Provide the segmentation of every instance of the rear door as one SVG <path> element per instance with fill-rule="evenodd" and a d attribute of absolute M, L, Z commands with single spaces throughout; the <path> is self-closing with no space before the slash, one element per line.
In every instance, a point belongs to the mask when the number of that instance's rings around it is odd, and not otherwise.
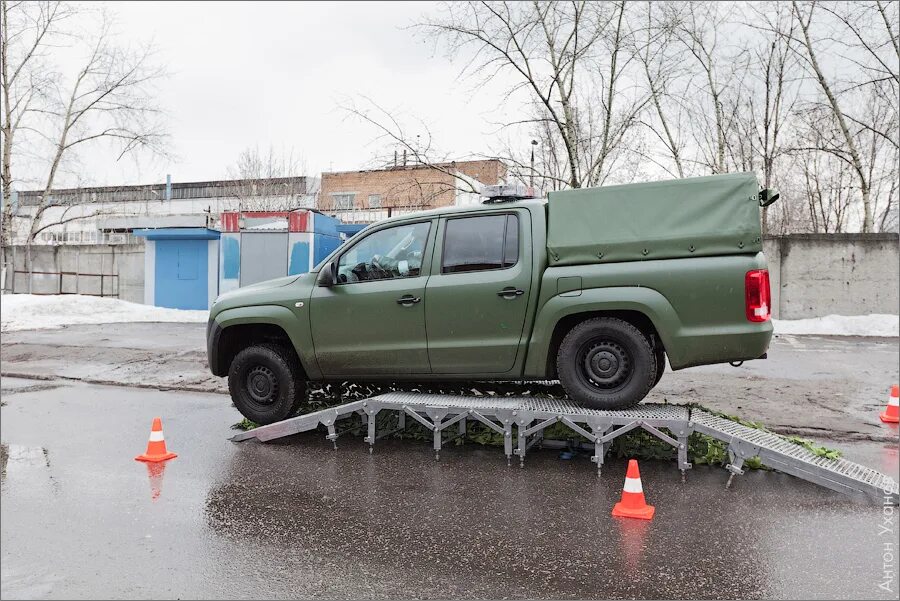
<path fill-rule="evenodd" d="M 513 369 L 525 321 L 531 282 L 531 259 L 525 252 L 530 223 L 527 210 L 443 218 L 440 224 L 431 275 L 427 283 L 425 307 L 429 357 L 433 373 L 504 373 Z"/>

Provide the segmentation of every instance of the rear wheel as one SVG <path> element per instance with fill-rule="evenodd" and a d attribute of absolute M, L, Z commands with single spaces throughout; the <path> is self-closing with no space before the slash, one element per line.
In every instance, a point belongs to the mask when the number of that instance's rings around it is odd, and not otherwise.
<path fill-rule="evenodd" d="M 632 324 L 616 318 L 601 317 L 587 320 L 575 326 L 563 339 L 557 357 L 557 369 L 561 384 L 572 399 L 587 406 L 600 409 L 618 409 L 630 407 L 640 402 L 657 382 L 657 358 L 647 338 Z"/>
<path fill-rule="evenodd" d="M 231 397 L 238 410 L 248 419 L 258 424 L 267 424 L 283 420 L 295 413 L 302 402 L 305 388 L 302 370 L 294 354 L 284 347 L 276 344 L 261 344 L 245 348 L 236 355 L 230 366 L 228 381 Z"/>

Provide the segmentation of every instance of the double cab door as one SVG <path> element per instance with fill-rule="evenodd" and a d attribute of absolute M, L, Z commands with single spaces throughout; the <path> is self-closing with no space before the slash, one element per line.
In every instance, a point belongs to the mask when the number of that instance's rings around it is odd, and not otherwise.
<path fill-rule="evenodd" d="M 379 228 L 347 243 L 347 248 L 337 255 L 337 282 L 331 287 L 316 286 L 310 299 L 310 317 L 317 362 L 327 378 L 376 376 L 380 378 L 418 374 L 501 374 L 513 370 L 525 322 L 532 277 L 532 256 L 529 249 L 530 219 L 526 210 L 455 214 Z"/>

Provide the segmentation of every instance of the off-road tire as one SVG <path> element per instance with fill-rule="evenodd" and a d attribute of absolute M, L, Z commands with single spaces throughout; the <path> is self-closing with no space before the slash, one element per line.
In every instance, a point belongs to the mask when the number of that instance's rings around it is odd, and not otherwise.
<path fill-rule="evenodd" d="M 557 369 L 560 381 L 570 398 L 586 406 L 599 409 L 622 409 L 638 404 L 657 382 L 657 359 L 650 343 L 641 331 L 630 323 L 617 318 L 599 317 L 584 321 L 572 328 L 563 339 L 557 355 Z"/>
<path fill-rule="evenodd" d="M 269 424 L 288 418 L 296 412 L 304 399 L 305 385 L 303 371 L 294 353 L 280 345 L 267 343 L 250 346 L 240 351 L 231 362 L 228 378 L 229 392 L 236 407 L 247 419 L 261 425 Z"/>

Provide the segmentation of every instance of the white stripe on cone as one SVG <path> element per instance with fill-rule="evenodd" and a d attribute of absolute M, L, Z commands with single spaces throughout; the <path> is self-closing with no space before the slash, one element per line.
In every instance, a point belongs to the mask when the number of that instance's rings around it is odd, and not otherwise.
<path fill-rule="evenodd" d="M 888 405 L 891 406 L 900 406 L 900 397 L 898 397 L 891 395 L 889 398 Z"/>
<path fill-rule="evenodd" d="M 630 478 L 626 477 L 623 489 L 624 492 L 633 493 L 642 493 L 642 486 L 640 478 Z"/>
<path fill-rule="evenodd" d="M 149 438 L 149 442 L 154 442 L 163 441 L 164 439 L 163 433 L 160 429 L 160 431 L 151 431 Z"/>

